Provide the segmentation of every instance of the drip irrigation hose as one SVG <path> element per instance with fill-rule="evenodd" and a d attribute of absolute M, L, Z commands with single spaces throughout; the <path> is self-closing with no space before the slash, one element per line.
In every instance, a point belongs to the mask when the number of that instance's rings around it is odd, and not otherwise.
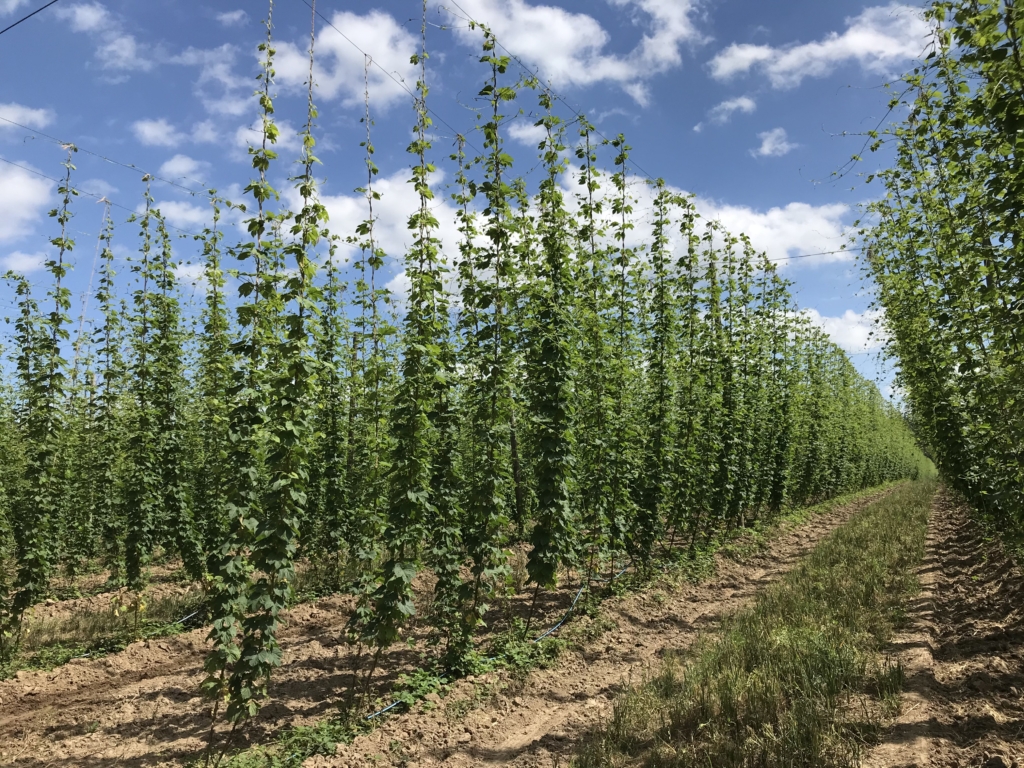
<path fill-rule="evenodd" d="M 548 630 L 530 642 L 535 644 L 546 638 L 555 632 L 567 622 L 587 588 L 587 584 L 585 582 L 580 588 L 567 611 L 560 621 Z M 391 703 L 387 707 L 368 715 L 363 719 L 370 721 L 396 708 L 406 702 L 399 700 Z M 592 580 L 609 583 L 622 576 L 628 569 L 628 565 L 609 579 L 603 579 L 599 577 L 593 577 Z M 438 679 L 442 682 L 446 682 L 446 677 L 442 675 Z M 486 661 L 494 661 L 499 657 L 489 657 Z"/>

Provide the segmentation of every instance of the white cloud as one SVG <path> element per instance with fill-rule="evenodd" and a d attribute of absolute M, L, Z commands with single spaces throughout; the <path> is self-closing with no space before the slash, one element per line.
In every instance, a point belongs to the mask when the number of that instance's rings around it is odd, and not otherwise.
<path fill-rule="evenodd" d="M 27 0 L 0 0 L 0 14 L 6 15 L 12 13 L 21 7 L 27 4 Z"/>
<path fill-rule="evenodd" d="M 411 90 L 417 79 L 417 67 L 411 64 L 410 58 L 419 48 L 419 41 L 389 14 L 376 10 L 364 15 L 347 12 L 334 13 L 332 23 L 372 56 L 375 66 L 371 65 L 368 73 L 372 108 L 384 109 L 401 100 L 411 100 L 410 93 L 389 77 L 390 73 Z M 343 104 L 349 106 L 363 103 L 365 56 L 334 29 L 326 27 L 317 35 L 316 46 L 315 78 L 318 86 L 318 98 L 329 100 L 341 98 Z M 309 75 L 308 36 L 307 42 L 297 45 L 283 41 L 278 44 L 275 65 L 278 83 L 294 88 L 304 87 Z"/>
<path fill-rule="evenodd" d="M 716 124 L 723 124 L 728 121 L 735 112 L 741 112 L 747 114 L 753 113 L 756 109 L 756 103 L 751 97 L 743 96 L 728 100 L 717 105 L 709 111 L 709 119 Z"/>
<path fill-rule="evenodd" d="M 242 9 L 220 13 L 215 16 L 218 22 L 225 26 L 239 26 L 245 23 L 248 19 L 247 13 Z"/>
<path fill-rule="evenodd" d="M 520 120 L 512 123 L 509 129 L 509 133 L 512 139 L 526 146 L 533 148 L 537 148 L 541 142 L 546 139 L 547 132 L 544 126 L 535 125 L 527 121 Z"/>
<path fill-rule="evenodd" d="M 21 168 L 0 163 L 0 210 L 3 214 L 0 218 L 0 242 L 15 240 L 31 232 L 36 221 L 42 218 L 44 212 L 51 200 L 53 183 Z"/>
<path fill-rule="evenodd" d="M 73 31 L 91 34 L 97 38 L 96 57 L 103 69 L 125 72 L 138 71 L 151 71 L 155 65 L 154 61 L 143 54 L 139 44 L 134 36 L 125 32 L 119 19 L 115 18 L 103 4 L 95 2 L 56 7 L 57 17 L 69 22 Z"/>
<path fill-rule="evenodd" d="M 97 55 L 104 69 L 131 71 L 150 71 L 155 66 L 153 62 L 144 57 L 134 36 L 126 34 L 115 34 L 97 47 Z"/>
<path fill-rule="evenodd" d="M 747 96 L 743 96 L 721 102 L 710 110 L 707 115 L 709 121 L 716 125 L 723 125 L 729 122 L 735 113 L 739 112 L 750 114 L 756 110 L 757 104 L 753 99 Z M 699 123 L 693 129 L 698 132 L 702 131 L 705 123 Z"/>
<path fill-rule="evenodd" d="M 139 142 L 147 146 L 175 147 L 187 139 L 186 135 L 180 132 L 164 118 L 154 120 L 148 119 L 136 121 L 132 126 L 132 130 Z"/>
<path fill-rule="evenodd" d="M 762 142 L 759 148 L 750 151 L 756 157 L 782 157 L 800 146 L 788 140 L 788 135 L 785 129 L 781 128 L 777 128 L 757 135 Z"/>
<path fill-rule="evenodd" d="M 83 3 L 67 6 L 58 6 L 54 11 L 57 17 L 69 21 L 73 32 L 91 32 L 111 30 L 116 24 L 107 9 L 100 3 L 94 2 L 92 3 Z"/>
<path fill-rule="evenodd" d="M 712 76 L 716 79 L 725 80 L 738 74 L 747 72 L 755 66 L 771 61 L 775 53 L 775 49 L 768 45 L 733 44 L 715 56 L 709 64 Z"/>
<path fill-rule="evenodd" d="M 163 163 L 160 168 L 160 176 L 167 177 L 172 179 L 187 178 L 194 178 L 210 166 L 208 162 L 195 160 L 184 154 L 176 154 L 170 159 Z"/>
<path fill-rule="evenodd" d="M 47 109 L 37 109 L 28 107 L 15 103 L 0 104 L 0 117 L 31 128 L 42 129 L 49 125 L 55 118 L 54 111 Z M 0 121 L 0 131 L 13 129 L 17 128 L 9 123 Z"/>
<path fill-rule="evenodd" d="M 210 121 L 203 121 L 193 125 L 192 136 L 193 141 L 200 143 L 216 143 L 220 137 L 215 125 Z"/>
<path fill-rule="evenodd" d="M 147 146 L 156 146 L 173 148 L 189 141 L 196 143 L 217 143 L 222 138 L 213 123 L 209 121 L 204 121 L 193 124 L 191 131 L 187 132 L 180 130 L 164 118 L 139 120 L 132 124 L 132 130 L 139 142 Z"/>
<path fill-rule="evenodd" d="M 617 83 L 642 106 L 650 99 L 644 82 L 682 64 L 682 46 L 705 40 L 692 22 L 696 3 L 692 0 L 609 0 L 612 4 L 631 12 L 635 24 L 646 27 L 646 32 L 636 47 L 627 54 L 607 53 L 606 49 L 611 41 L 609 33 L 591 16 L 548 5 L 532 5 L 524 0 L 463 0 L 462 7 L 477 21 L 487 24 L 497 37 L 500 44 L 539 70 L 540 77 L 557 88 L 573 85 L 584 86 L 602 82 Z M 457 37 L 468 45 L 479 46 L 480 33 L 460 26 L 455 29 Z"/>
<path fill-rule="evenodd" d="M 374 180 L 374 190 L 381 193 L 381 199 L 374 202 L 375 226 L 375 239 L 388 255 L 390 264 L 400 263 L 415 237 L 408 228 L 410 215 L 419 208 L 419 198 L 412 184 L 408 183 L 409 171 L 404 169 L 389 176 Z M 357 226 L 368 217 L 366 199 L 360 194 L 322 195 L 322 201 L 330 214 L 330 230 L 341 233 L 354 232 Z M 431 208 L 439 223 L 438 236 L 442 243 L 442 249 L 451 261 L 458 253 L 459 236 L 457 222 L 457 211 L 439 189 L 444 182 L 444 172 L 438 171 L 431 176 L 431 184 L 437 196 Z M 293 187 L 282 192 L 285 203 L 293 210 L 298 210 L 302 203 Z M 353 249 L 349 246 L 349 256 Z"/>
<path fill-rule="evenodd" d="M 37 271 L 43 268 L 47 257 L 45 253 L 39 252 L 30 254 L 19 251 L 14 251 L 0 259 L 0 268 L 5 271 L 9 270 L 24 275 Z"/>
<path fill-rule="evenodd" d="M 229 43 L 213 49 L 199 49 L 190 47 L 180 54 L 170 58 L 169 62 L 199 68 L 199 76 L 195 86 L 195 92 L 207 110 L 212 113 L 236 116 L 243 114 L 255 104 L 250 98 L 253 89 L 251 78 L 234 74 L 234 67 L 238 54 L 238 49 Z"/>
<path fill-rule="evenodd" d="M 192 287 L 193 293 L 198 289 L 205 288 L 206 284 L 205 271 L 205 266 L 201 263 L 185 263 L 176 265 L 173 271 L 178 282 L 183 285 Z"/>
<path fill-rule="evenodd" d="M 867 8 L 859 16 L 846 18 L 847 29 L 841 34 L 831 33 L 819 41 L 776 48 L 768 45 L 732 44 L 715 56 L 709 64 L 712 77 L 722 80 L 756 69 L 765 73 L 775 89 L 796 87 L 805 77 L 825 77 L 842 64 L 855 62 L 869 73 L 888 75 L 894 66 L 921 56 L 927 43 L 931 28 L 922 17 L 921 8 L 895 3 L 887 5 Z"/>
<path fill-rule="evenodd" d="M 190 203 L 177 201 L 161 201 L 154 206 L 159 208 L 161 214 L 166 221 L 173 226 L 185 229 L 204 226 L 210 219 L 210 213 L 208 209 Z"/>
<path fill-rule="evenodd" d="M 108 182 L 102 179 L 93 178 L 85 180 L 77 185 L 83 192 L 109 198 L 119 190 Z"/>
<path fill-rule="evenodd" d="M 393 303 L 398 306 L 404 308 L 411 288 L 411 281 L 406 271 L 403 270 L 385 284 L 385 288 L 389 293 Z"/>
<path fill-rule="evenodd" d="M 847 252 L 804 258 L 791 262 L 781 260 L 793 257 L 839 250 L 846 241 L 851 228 L 846 222 L 852 210 L 845 204 L 830 204 L 819 206 L 796 202 L 762 211 L 743 206 L 728 205 L 705 199 L 698 199 L 695 203 L 700 214 L 707 219 L 718 220 L 733 234 L 746 233 L 756 250 L 767 252 L 768 258 L 780 260 L 779 266 L 785 267 L 790 264 L 809 265 L 851 260 L 852 254 Z"/>
<path fill-rule="evenodd" d="M 841 317 L 822 316 L 817 309 L 804 309 L 802 313 L 812 323 L 826 332 L 835 343 L 850 353 L 861 353 L 877 350 L 885 344 L 886 336 L 880 322 L 883 316 L 881 311 L 869 310 L 861 314 L 848 309 Z"/>

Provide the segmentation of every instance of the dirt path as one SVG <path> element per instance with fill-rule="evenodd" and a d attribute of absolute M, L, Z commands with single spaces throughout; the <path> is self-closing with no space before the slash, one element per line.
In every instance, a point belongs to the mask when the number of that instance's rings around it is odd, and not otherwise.
<path fill-rule="evenodd" d="M 606 602 L 603 612 L 619 626 L 563 659 L 554 669 L 535 671 L 521 691 L 512 686 L 502 691 L 508 681 L 492 675 L 476 681 L 460 683 L 447 699 L 423 706 L 338 750 L 335 756 L 310 758 L 305 768 L 361 768 L 368 765 L 402 768 L 442 765 L 454 768 L 488 765 L 534 768 L 566 766 L 575 742 L 602 718 L 608 718 L 615 695 L 631 680 L 636 680 L 667 651 L 687 647 L 702 633 L 714 630 L 721 618 L 746 605 L 757 591 L 783 574 L 835 528 L 882 495 L 875 494 L 781 534 L 764 551 L 742 563 L 722 557 L 718 561 L 717 576 L 700 586 L 684 585 L 669 591 L 656 585 L 642 593 Z"/>
<path fill-rule="evenodd" d="M 1024 576 L 1006 557 L 999 543 L 986 540 L 963 507 L 941 490 L 935 500 L 930 523 L 926 560 L 921 569 L 922 593 L 912 606 L 907 629 L 896 638 L 892 649 L 906 669 L 902 711 L 895 726 L 865 760 L 865 768 L 950 768 L 968 766 L 1007 768 L 1024 763 Z"/>
<path fill-rule="evenodd" d="M 331 765 L 367 766 L 363 753 L 382 753 L 396 765 L 428 765 L 448 758 L 448 765 L 478 765 L 482 762 L 534 765 L 542 756 L 567 750 L 570 739 L 608 711 L 610 701 L 623 682 L 656 659 L 663 649 L 688 645 L 700 632 L 713 627 L 720 616 L 744 604 L 757 589 L 783 572 L 833 528 L 880 495 L 875 493 L 778 536 L 765 552 L 743 565 L 721 557 L 716 578 L 699 587 L 653 587 L 646 592 L 608 601 L 605 613 L 619 625 L 580 652 L 565 655 L 556 669 L 536 672 L 521 691 L 505 688 L 499 676 L 461 684 L 438 710 L 400 715 L 344 751 Z M 82 659 L 50 672 L 20 672 L 16 679 L 0 682 L 0 764 L 24 768 L 142 766 L 179 766 L 203 748 L 210 721 L 197 694 L 206 649 L 205 629 L 131 645 L 124 652 L 99 659 Z M 285 663 L 272 680 L 272 699 L 247 731 L 250 742 L 264 742 L 284 726 L 311 725 L 331 714 L 351 680 L 352 648 L 344 642 L 344 626 L 353 605 L 351 597 L 336 597 L 289 609 L 284 637 Z M 377 679 L 386 687 L 401 673 L 415 670 L 426 647 L 424 630 L 413 648 L 395 648 Z M 563 614 L 575 591 L 568 586 L 543 598 L 537 626 L 550 626 Z M 416 758 L 403 764 L 402 750 Z"/>

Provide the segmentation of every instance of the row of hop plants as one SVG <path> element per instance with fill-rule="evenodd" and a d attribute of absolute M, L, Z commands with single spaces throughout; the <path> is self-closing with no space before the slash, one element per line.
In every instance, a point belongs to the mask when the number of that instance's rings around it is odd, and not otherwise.
<path fill-rule="evenodd" d="M 487 613 L 500 599 L 512 548 L 524 545 L 533 599 L 570 571 L 588 577 L 626 562 L 642 575 L 663 558 L 691 555 L 723 532 L 801 505 L 920 473 L 926 464 L 900 414 L 854 368 L 843 352 L 797 312 L 786 282 L 750 242 L 699 218 L 690 200 L 659 181 L 650 184 L 651 214 L 641 216 L 625 138 L 603 141 L 583 117 L 566 123 L 553 112 L 553 95 L 532 79 L 514 80 L 485 27 L 478 156 L 460 136 L 454 155 L 458 242 L 442 242 L 438 236 L 425 25 L 415 96 L 410 180 L 420 199 L 409 218 L 410 246 L 404 255 L 384 254 L 375 232 L 377 192 L 369 93 L 366 98 L 366 219 L 353 233 L 333 233 L 317 193 L 312 33 L 307 119 L 294 183 L 301 209 L 283 210 L 270 180 L 277 166 L 271 3 L 257 96 L 263 120 L 245 206 L 211 196 L 211 225 L 197 238 L 204 262 L 203 309 L 189 314 L 176 275 L 176 244 L 147 187 L 129 279 L 115 274 L 111 220 L 101 236 L 101 262 L 92 331 L 72 337 L 66 269 L 75 245 L 66 234 L 74 208 L 73 147 L 68 149 L 47 297 L 39 304 L 23 276 L 7 275 L 19 308 L 9 345 L 14 363 L 0 397 L 0 492 L 3 550 L 0 590 L 0 654 L 11 658 L 29 609 L 48 595 L 56 573 L 73 576 L 97 561 L 136 596 L 146 587 L 155 553 L 177 556 L 189 578 L 204 586 L 211 621 L 204 690 L 216 715 L 238 724 L 257 713 L 282 654 L 278 636 L 300 563 L 306 563 L 328 588 L 357 595 L 349 636 L 372 654 L 366 683 L 384 652 L 407 632 L 414 618 L 432 627 L 440 664 L 456 672 L 472 662 Z M 542 179 L 530 193 L 504 143 L 507 125 L 530 93 L 538 99 Z M 429 615 L 417 617 L 413 580 L 427 570 L 435 577 Z M 408 294 L 400 304 L 381 287 L 384 271 L 398 264 L 408 277 Z M 229 245 L 222 215 L 243 215 L 247 237 Z"/>
<path fill-rule="evenodd" d="M 935 29 L 925 60 L 899 83 L 890 105 L 906 116 L 884 133 L 871 135 L 872 148 L 895 147 L 895 163 L 879 175 L 887 195 L 872 207 L 874 226 L 867 231 L 867 268 L 876 280 L 891 339 L 890 351 L 898 362 L 898 382 L 905 392 L 915 430 L 947 480 L 1001 526 L 1019 531 L 1024 519 L 1024 363 L 1021 320 L 1024 315 L 1024 175 L 1020 167 L 1024 118 L 1024 61 L 1022 55 L 1024 12 L 1011 0 L 934 2 L 926 12 Z"/>

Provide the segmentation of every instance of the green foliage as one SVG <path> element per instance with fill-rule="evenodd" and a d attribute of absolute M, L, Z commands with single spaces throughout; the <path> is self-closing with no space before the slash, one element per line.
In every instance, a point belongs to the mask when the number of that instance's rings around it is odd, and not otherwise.
<path fill-rule="evenodd" d="M 893 167 L 879 174 L 887 195 L 869 209 L 878 223 L 864 234 L 868 245 L 865 265 L 878 283 L 892 357 L 898 360 L 898 383 L 905 392 L 913 427 L 947 480 L 1003 528 L 1019 528 L 1024 500 L 1024 470 L 1020 450 L 1024 434 L 1024 372 L 1021 353 L 1021 189 L 1024 182 L 1018 159 L 1024 110 L 1020 96 L 1024 82 L 1024 63 L 1020 55 L 1021 11 L 1018 4 L 1001 0 L 934 2 L 927 11 L 936 28 L 924 63 L 905 76 L 890 101 L 893 108 L 906 108 L 906 117 L 881 136 L 875 136 L 872 149 L 894 144 L 897 156 Z"/>

